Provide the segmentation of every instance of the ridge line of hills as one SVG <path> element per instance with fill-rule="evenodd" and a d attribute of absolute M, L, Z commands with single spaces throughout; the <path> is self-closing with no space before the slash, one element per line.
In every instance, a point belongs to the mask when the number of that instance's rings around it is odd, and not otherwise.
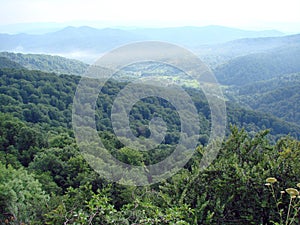
<path fill-rule="evenodd" d="M 29 53 L 40 53 L 53 54 L 75 57 L 87 62 L 91 62 L 101 53 L 108 51 L 117 46 L 136 41 L 155 40 L 165 41 L 177 44 L 189 48 L 197 53 L 199 47 L 201 51 L 207 51 L 206 46 L 204 49 L 203 45 L 214 45 L 243 38 L 271 37 L 269 36 L 279 37 L 285 35 L 278 31 L 271 30 L 263 31 L 252 31 L 218 26 L 196 27 L 155 28 L 144 28 L 125 30 L 114 28 L 110 28 L 98 29 L 85 26 L 82 27 L 69 27 L 53 32 L 42 34 L 28 34 L 24 33 L 16 34 L 0 34 L 0 51 L 7 51 Z"/>

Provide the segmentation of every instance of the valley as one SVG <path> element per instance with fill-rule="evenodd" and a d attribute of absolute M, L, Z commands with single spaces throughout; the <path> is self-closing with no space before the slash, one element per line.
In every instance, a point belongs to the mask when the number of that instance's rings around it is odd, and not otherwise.
<path fill-rule="evenodd" d="M 284 224 L 282 218 L 287 218 L 287 224 L 297 224 L 299 220 L 299 193 L 294 197 L 284 190 L 290 187 L 299 188 L 300 122 L 300 35 L 286 35 L 276 30 L 250 31 L 218 26 L 199 27 L 155 28 L 125 30 L 112 28 L 100 29 L 85 27 L 69 27 L 46 34 L 0 34 L 0 217 L 0 224 L 181 224 Z M 178 68 L 157 62 L 137 62 L 120 69 L 103 86 L 95 102 L 90 101 L 94 86 L 101 84 L 102 80 L 86 76 L 94 61 L 104 53 L 123 44 L 150 39 L 176 43 L 189 49 L 203 61 L 215 75 L 224 96 L 217 96 L 226 104 L 226 127 L 224 139 L 210 139 L 213 119 L 212 109 L 200 84 Z M 145 145 L 125 145 L 131 140 L 127 129 L 120 124 L 118 132 L 124 134 L 121 139 L 116 133 L 112 113 L 124 110 L 113 104 L 125 88 L 137 80 L 150 78 L 171 85 L 179 85 L 190 97 L 195 107 L 199 127 L 198 134 L 190 138 L 197 142 L 194 152 L 185 165 L 177 171 L 168 169 L 184 160 L 177 151 L 189 154 L 180 144 L 182 137 L 189 137 L 194 124 L 183 125 L 183 121 L 192 121 L 189 109 L 178 109 L 164 98 L 155 95 L 156 88 L 152 88 L 152 96 L 139 99 L 128 112 L 128 125 L 134 137 Z M 94 126 L 96 136 L 101 140 L 102 146 L 91 135 L 81 136 L 87 139 L 79 143 L 77 129 L 88 127 L 87 134 L 91 131 L 86 124 Z M 146 141 L 156 133 L 165 135 L 153 149 L 147 149 L 155 143 Z M 90 85 L 78 98 L 78 88 L 82 79 L 86 79 Z M 291 201 L 294 208 L 291 219 L 289 213 Z M 76 57 L 67 58 L 73 52 L 80 52 Z M 274 200 L 273 196 L 280 196 L 280 205 Z M 83 127 L 74 127 L 74 119 Z M 96 164 L 104 171 L 94 170 Z M 164 122 L 156 126 L 157 118 Z M 84 114 L 94 116 L 95 122 Z M 132 176 L 137 170 L 141 176 Z M 216 154 L 212 150 L 220 145 Z M 159 171 L 167 171 L 162 176 Z M 164 161 L 173 155 L 172 160 Z M 179 100 L 183 96 L 176 94 Z M 76 106 L 76 101 L 83 103 Z M 159 169 L 151 166 L 160 165 Z M 149 185 L 132 185 L 141 183 Z"/>

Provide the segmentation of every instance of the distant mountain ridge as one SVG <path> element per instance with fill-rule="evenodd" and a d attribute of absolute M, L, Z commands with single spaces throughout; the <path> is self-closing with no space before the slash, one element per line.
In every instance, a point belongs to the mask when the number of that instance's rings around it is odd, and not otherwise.
<path fill-rule="evenodd" d="M 202 55 L 226 55 L 231 57 L 235 57 L 243 55 L 264 52 L 280 48 L 287 47 L 292 47 L 300 45 L 300 34 L 294 34 L 296 35 L 291 35 L 276 37 L 270 37 L 248 38 L 244 38 L 231 41 L 224 43 L 214 45 L 204 46 L 199 46 L 201 47 L 196 51 Z"/>
<path fill-rule="evenodd" d="M 126 30 L 109 28 L 101 29 L 92 28 L 92 27 L 83 26 L 81 27 L 67 27 L 59 31 L 43 34 L 16 34 L 12 35 L 8 34 L 0 34 L 0 51 L 8 51 L 30 53 L 65 54 L 75 52 L 97 53 L 97 54 L 105 52 L 124 44 L 137 41 L 154 40 L 165 41 L 192 48 L 206 44 L 214 44 L 226 42 L 242 38 L 248 38 L 274 36 L 280 36 L 285 35 L 278 31 L 271 30 L 267 31 L 250 31 L 232 28 L 218 26 L 196 27 L 155 28 L 145 28 Z"/>
<path fill-rule="evenodd" d="M 187 46 L 194 47 L 205 44 L 213 44 L 222 43 L 238 39 L 245 38 L 265 37 L 274 36 L 280 36 L 284 35 L 283 33 L 275 30 L 254 31 L 244 30 L 239 29 L 220 26 L 215 26 L 195 27 L 187 26 L 185 27 L 163 28 L 149 28 L 132 30 L 132 32 L 146 37 L 152 39 L 157 40 L 168 41 L 179 44 Z"/>

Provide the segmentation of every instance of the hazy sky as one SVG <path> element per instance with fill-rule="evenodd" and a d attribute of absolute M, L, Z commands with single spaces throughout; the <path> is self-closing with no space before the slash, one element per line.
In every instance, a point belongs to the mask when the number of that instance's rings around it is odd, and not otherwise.
<path fill-rule="evenodd" d="M 147 1 L 141 0 L 57 0 L 0 0 L 0 25 L 5 25 L 17 23 L 40 22 L 49 22 L 68 23 L 72 21 L 81 22 L 81 25 L 90 25 L 87 21 L 96 21 L 100 22 L 102 26 L 191 26 L 220 25 L 251 29 L 278 29 L 287 32 L 300 32 L 300 0 L 208 0 L 204 1 L 198 0 L 186 0 L 182 1 L 170 0 L 151 0 Z"/>

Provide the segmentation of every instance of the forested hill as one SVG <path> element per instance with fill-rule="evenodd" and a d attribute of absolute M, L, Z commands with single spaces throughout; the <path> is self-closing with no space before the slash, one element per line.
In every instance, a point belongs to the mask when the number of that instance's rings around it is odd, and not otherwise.
<path fill-rule="evenodd" d="M 35 123 L 45 123 L 51 126 L 56 126 L 71 127 L 71 110 L 73 98 L 76 88 L 77 83 L 81 77 L 66 75 L 56 75 L 37 71 L 9 69 L 0 69 L 1 86 L 0 88 L 1 112 L 9 113 L 25 121 Z M 240 127 L 244 127 L 250 131 L 257 131 L 263 129 L 271 129 L 271 134 L 275 136 L 290 134 L 298 138 L 300 134 L 300 127 L 288 123 L 266 114 L 258 113 L 242 109 L 235 105 L 228 104 L 228 123 L 236 124 Z M 117 94 L 126 83 L 120 83 L 112 80 L 103 96 L 98 97 L 104 101 L 99 104 L 101 113 L 98 122 L 98 127 L 105 130 L 112 131 L 109 120 L 109 106 Z M 198 108 L 203 127 L 203 141 L 206 142 L 209 133 L 208 120 L 210 112 L 204 95 L 194 89 L 187 89 L 194 100 Z M 140 102 L 139 110 L 133 110 L 133 118 L 140 118 L 140 122 L 135 120 L 134 125 L 136 132 L 144 136 L 146 131 L 141 132 L 139 125 L 144 126 L 149 118 L 141 113 L 146 112 L 145 108 L 147 108 L 148 102 Z M 166 120 L 173 121 L 174 117 L 166 105 L 160 106 L 161 101 L 157 101 L 153 107 L 163 112 Z"/>
<path fill-rule="evenodd" d="M 292 122 L 300 125 L 300 92 L 299 94 L 300 86 L 300 73 L 295 73 L 281 76 L 271 79 L 238 86 L 231 87 L 227 89 L 227 95 L 232 100 L 247 108 L 271 114 L 286 121 Z"/>
<path fill-rule="evenodd" d="M 26 68 L 30 70 L 38 70 L 51 73 L 53 72 L 59 74 L 69 74 L 82 76 L 89 65 L 79 61 L 58 56 L 38 54 L 26 54 L 18 53 L 4 52 L 0 52 L 0 57 L 4 57 L 11 61 L 15 63 L 15 66 L 9 65 L 3 65 L 3 60 L 5 59 L 0 60 L 1 68 L 18 68 L 22 67 Z"/>
<path fill-rule="evenodd" d="M 18 63 L 11 60 L 5 57 L 0 56 L 0 68 L 11 68 L 20 69 L 25 68 L 23 67 Z"/>
<path fill-rule="evenodd" d="M 268 77 L 277 77 L 283 72 L 298 70 L 297 57 L 298 53 L 300 61 L 300 48 L 293 49 L 284 49 L 278 52 L 276 57 L 271 57 L 272 53 L 250 55 L 233 60 L 216 70 L 218 77 L 222 81 L 220 74 L 227 74 L 222 79 L 231 83 L 230 79 L 237 84 L 251 73 L 251 77 L 253 77 L 252 84 L 243 85 L 240 87 L 230 88 L 226 90 L 229 99 L 252 110 L 257 110 L 263 113 L 269 113 L 269 115 L 260 115 L 258 113 L 248 121 L 245 114 L 253 114 L 253 112 L 235 107 L 237 110 L 227 118 L 231 118 L 230 123 L 239 124 L 239 126 L 248 127 L 248 130 L 257 130 L 267 128 L 271 128 L 271 133 L 277 135 L 290 133 L 298 133 L 296 127 L 286 124 L 277 118 L 300 125 L 298 111 L 298 91 L 300 79 L 299 76 L 288 77 L 285 79 L 275 79 L 257 83 L 253 81 L 262 79 L 267 80 Z M 32 102 L 32 99 L 40 99 L 43 95 L 35 90 L 35 93 L 26 93 L 27 89 L 23 87 L 25 83 L 30 87 L 38 88 L 43 93 L 44 89 L 55 89 L 51 95 L 52 101 L 48 100 L 43 103 L 46 108 L 59 106 L 53 101 L 60 102 L 60 111 L 63 105 L 69 105 L 75 89 L 76 83 L 73 83 L 73 76 L 57 76 L 45 73 L 31 71 L 23 69 L 21 73 L 27 76 L 20 78 L 24 84 L 20 84 L 22 91 L 17 89 L 13 84 L 12 89 L 16 92 L 23 92 L 23 97 L 14 97 L 16 99 L 22 99 L 23 108 L 29 104 L 35 103 L 40 106 L 42 101 Z M 20 69 L 24 67 L 47 71 L 55 72 L 59 75 L 62 71 L 66 74 L 82 74 L 88 65 L 77 61 L 55 56 L 43 55 L 12 53 L 3 52 L 0 62 L 2 68 L 13 68 Z M 128 74 L 133 74 L 136 76 L 134 72 L 139 69 L 152 71 L 154 69 L 141 64 L 142 68 L 135 66 L 129 68 Z M 190 84 L 186 78 L 172 70 L 172 74 L 170 78 L 184 81 L 183 84 Z M 49 111 L 37 110 L 43 112 L 45 118 L 52 123 L 54 123 L 53 118 L 48 116 L 58 109 L 54 108 Z M 70 118 L 60 115 L 56 117 L 64 121 L 70 121 Z M 11 81 L 9 85 L 3 84 L 2 90 L 10 88 L 10 85 L 16 81 Z M 158 67 L 160 74 L 165 70 L 168 75 L 170 71 L 165 68 Z M 5 75 L 20 73 L 17 70 L 12 70 Z M 260 117 L 268 118 L 268 122 L 262 123 Z M 119 79 L 128 73 L 124 74 L 116 74 L 115 77 Z M 61 87 L 61 81 L 65 82 L 66 78 L 70 83 L 65 84 Z M 41 83 L 33 85 L 39 79 L 44 79 Z M 8 96 L 12 97 L 10 94 L 12 90 L 5 92 Z M 66 102 L 63 96 L 67 96 L 70 99 Z M 45 74 L 40 77 L 36 76 L 38 74 Z M 288 129 L 285 128 L 281 130 L 281 127 L 291 127 Z M 288 62 L 290 67 L 285 66 Z M 65 93 L 64 88 L 69 91 Z M 241 111 L 244 116 L 239 115 Z M 267 75 L 257 75 L 262 73 Z M 47 84 L 47 88 L 42 87 Z M 70 108 L 66 112 L 70 113 Z M 4 102 L 3 106 L 8 104 Z M 33 106 L 32 110 L 37 108 Z M 275 127 L 271 124 L 277 124 Z M 237 71 L 235 75 L 233 71 Z"/>
<path fill-rule="evenodd" d="M 214 72 L 220 83 L 228 85 L 244 85 L 259 81 L 271 79 L 285 74 L 300 72 L 300 44 L 297 46 L 292 46 L 274 49 L 272 51 L 268 51 L 264 53 L 251 54 L 249 55 L 238 57 L 227 62 L 215 68 Z"/>

